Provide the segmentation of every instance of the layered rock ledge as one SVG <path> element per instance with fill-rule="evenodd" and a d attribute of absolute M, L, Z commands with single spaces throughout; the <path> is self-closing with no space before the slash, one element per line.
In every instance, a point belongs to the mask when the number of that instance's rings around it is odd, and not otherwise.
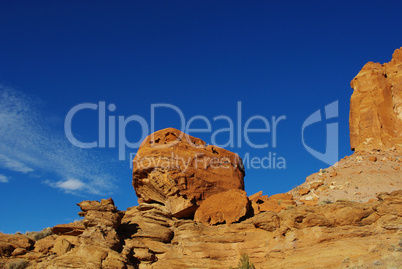
<path fill-rule="evenodd" d="M 250 218 L 229 225 L 207 226 L 192 220 L 177 219 L 168 212 L 164 206 L 157 204 L 145 204 L 130 208 L 125 212 L 117 211 L 111 200 L 87 201 L 79 204 L 83 206 L 85 230 L 81 235 L 52 235 L 36 241 L 22 235 L 0 235 L 0 268 L 19 260 L 26 260 L 29 268 L 117 268 L 121 269 L 148 268 L 226 268 L 236 266 L 240 256 L 245 252 L 257 268 L 350 268 L 357 267 L 370 268 L 376 264 L 381 264 L 385 269 L 401 265 L 402 242 L 400 236 L 402 229 L 402 190 L 390 193 L 379 193 L 377 201 L 370 203 L 361 203 L 342 201 L 324 205 L 290 207 L 278 213 L 272 211 L 262 212 Z M 97 221 L 91 218 L 97 214 Z"/>

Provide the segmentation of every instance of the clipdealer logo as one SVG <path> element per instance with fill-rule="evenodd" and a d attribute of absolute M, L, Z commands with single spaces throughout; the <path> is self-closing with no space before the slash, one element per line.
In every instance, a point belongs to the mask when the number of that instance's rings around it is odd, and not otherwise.
<path fill-rule="evenodd" d="M 247 147 L 253 149 L 276 149 L 278 145 L 278 128 L 288 118 L 284 115 L 267 117 L 260 115 L 254 115 L 244 120 L 242 113 L 242 102 L 237 102 L 235 120 L 226 115 L 218 115 L 210 119 L 202 115 L 197 115 L 187 119 L 181 109 L 174 105 L 165 103 L 151 104 L 150 109 L 150 122 L 148 123 L 144 117 L 137 115 L 124 116 L 114 114 L 117 108 L 115 104 L 107 104 L 104 100 L 97 103 L 85 103 L 79 104 L 70 109 L 65 118 L 64 127 L 66 137 L 73 145 L 84 149 L 99 148 L 117 148 L 119 160 L 125 161 L 127 157 L 127 150 L 135 150 L 139 148 L 142 141 L 150 134 L 154 133 L 156 120 L 166 109 L 177 114 L 180 121 L 180 131 L 188 135 L 195 133 L 209 133 L 211 144 L 224 148 L 238 148 Z M 305 143 L 304 131 L 308 126 L 321 121 L 321 113 L 319 109 L 306 119 L 302 126 L 301 140 L 303 145 L 309 153 L 318 159 L 328 164 L 338 160 L 338 123 L 331 123 L 327 125 L 327 148 L 325 153 L 321 153 L 313 149 Z M 75 118 L 84 110 L 90 110 L 97 111 L 98 131 L 97 140 L 90 142 L 82 142 L 73 134 L 72 127 Z M 249 168 L 260 169 L 286 169 L 286 159 L 273 151 L 268 151 L 264 157 L 253 157 L 249 151 L 242 156 L 244 165 Z M 141 137 L 136 141 L 128 141 L 126 130 L 129 124 L 135 124 L 140 126 Z M 326 106 L 325 111 L 326 119 L 338 117 L 338 100 Z M 264 143 L 257 143 L 251 139 L 250 134 L 262 134 L 270 138 Z M 226 134 L 227 140 L 218 144 L 216 136 Z M 195 121 L 203 122 L 206 127 L 202 129 L 193 127 Z M 259 123 L 260 128 L 253 128 L 249 127 L 255 122 Z M 220 122 L 221 128 L 213 128 L 215 122 Z M 130 163 L 135 154 L 130 153 Z"/>

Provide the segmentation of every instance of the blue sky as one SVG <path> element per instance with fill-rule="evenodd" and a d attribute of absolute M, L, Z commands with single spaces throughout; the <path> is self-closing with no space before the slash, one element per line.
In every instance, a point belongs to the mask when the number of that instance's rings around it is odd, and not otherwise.
<path fill-rule="evenodd" d="M 351 81 L 367 61 L 388 62 L 394 50 L 402 46 L 402 37 L 399 33 L 402 23 L 400 1 L 285 1 L 121 1 L 114 3 L 107 1 L 82 2 L 78 1 L 3 1 L 0 5 L 0 164 L 0 231 L 9 233 L 31 231 L 77 220 L 79 209 L 75 204 L 81 201 L 113 197 L 120 211 L 138 203 L 131 184 L 130 153 L 136 153 L 136 148 L 125 148 L 124 160 L 119 160 L 119 148 L 108 146 L 110 118 L 119 123 L 119 119 L 142 119 L 150 126 L 152 104 L 167 104 L 176 107 L 185 118 L 186 123 L 195 116 L 203 116 L 211 125 L 211 133 L 191 133 L 211 144 L 212 133 L 228 127 L 227 120 L 213 120 L 218 116 L 226 116 L 235 122 L 234 145 L 226 148 L 245 158 L 282 157 L 286 163 L 286 168 L 247 168 L 245 178 L 246 190 L 250 195 L 261 190 L 268 195 L 287 191 L 303 182 L 308 175 L 329 166 L 309 153 L 303 145 L 301 137 L 303 123 L 314 112 L 338 100 L 338 117 L 318 122 L 304 130 L 305 142 L 317 151 L 325 152 L 327 122 L 337 124 L 339 132 L 339 159 L 350 154 L 348 120 Z M 243 135 L 238 145 L 237 129 L 243 131 L 245 122 L 256 114 L 272 123 L 272 117 L 286 116 L 278 125 L 276 147 L 272 144 L 272 133 L 252 133 L 249 137 L 254 144 L 268 144 L 267 148 L 257 149 L 249 145 Z M 71 144 L 65 133 L 65 119 L 71 109 L 81 104 L 90 104 L 98 109 L 83 109 L 73 115 L 71 131 L 75 138 L 83 143 L 98 142 L 99 111 L 103 101 L 106 108 L 106 146 L 85 149 Z M 181 127 L 178 112 L 166 106 L 155 109 L 155 128 Z M 133 143 L 139 141 L 148 130 L 137 121 L 131 121 L 125 127 L 124 132 L 114 131 L 117 145 L 122 134 Z M 219 133 L 215 142 L 223 144 L 230 138 L 229 133 Z M 205 120 L 194 120 L 191 128 L 206 128 Z M 249 128 L 264 128 L 262 119 L 251 122 Z M 236 126 L 239 101 L 241 105 L 242 125 Z M 107 110 L 111 104 L 115 109 Z"/>

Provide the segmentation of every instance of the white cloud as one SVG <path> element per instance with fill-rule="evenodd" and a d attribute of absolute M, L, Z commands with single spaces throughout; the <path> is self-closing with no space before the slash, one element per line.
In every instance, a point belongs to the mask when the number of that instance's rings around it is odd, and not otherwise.
<path fill-rule="evenodd" d="M 71 192 L 109 193 L 116 188 L 111 181 L 112 177 L 108 172 L 108 161 L 104 151 L 101 156 L 93 153 L 97 150 L 83 150 L 70 144 L 64 134 L 63 125 L 63 119 L 57 118 L 51 113 L 44 111 L 43 104 L 38 100 L 13 89 L 0 86 L 0 166 L 12 171 L 34 176 L 49 173 L 52 177 L 57 178 L 50 186 Z"/>
<path fill-rule="evenodd" d="M 67 190 L 77 190 L 82 189 L 85 185 L 84 183 L 77 179 L 69 179 L 63 182 L 59 182 L 57 183 L 58 187 Z"/>
<path fill-rule="evenodd" d="M 60 189 L 68 193 L 75 191 L 89 189 L 89 188 L 85 183 L 78 179 L 73 178 L 69 178 L 69 179 L 62 181 L 54 182 L 47 180 L 42 182 L 45 184 L 51 186 L 51 187 Z"/>
<path fill-rule="evenodd" d="M 7 183 L 8 182 L 8 178 L 5 176 L 1 174 L 0 175 L 0 183 Z"/>

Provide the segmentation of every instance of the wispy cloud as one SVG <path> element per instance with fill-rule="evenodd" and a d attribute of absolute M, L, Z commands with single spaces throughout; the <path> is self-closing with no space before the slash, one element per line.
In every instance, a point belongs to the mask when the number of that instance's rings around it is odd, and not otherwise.
<path fill-rule="evenodd" d="M 55 181 L 47 181 L 47 185 L 73 193 L 79 192 L 102 193 L 110 193 L 115 187 L 111 181 L 112 177 L 107 170 L 107 161 L 103 156 L 95 154 L 94 151 L 83 150 L 70 144 L 64 135 L 62 119 L 56 119 L 44 111 L 44 106 L 40 100 L 17 91 L 0 85 L 0 166 L 11 171 L 32 175 L 53 174 Z"/>
<path fill-rule="evenodd" d="M 4 175 L 0 174 L 0 183 L 7 183 L 8 182 L 8 178 Z"/>
<path fill-rule="evenodd" d="M 34 171 L 33 169 L 22 163 L 16 160 L 11 159 L 8 157 L 0 153 L 0 165 L 4 168 L 14 171 L 24 173 L 28 173 Z"/>

